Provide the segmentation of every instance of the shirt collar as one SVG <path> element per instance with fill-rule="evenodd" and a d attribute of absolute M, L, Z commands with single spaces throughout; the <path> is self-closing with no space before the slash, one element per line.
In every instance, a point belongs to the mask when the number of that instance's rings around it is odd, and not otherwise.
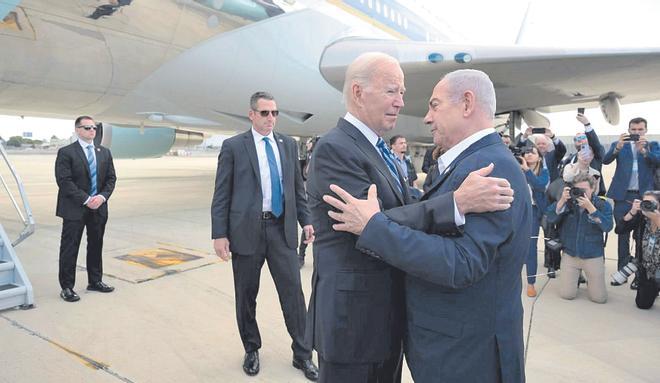
<path fill-rule="evenodd" d="M 380 137 L 372 130 L 366 125 L 350 113 L 348 111 L 343 118 L 357 128 L 370 143 L 375 147 L 376 147 L 377 142 Z"/>
<path fill-rule="evenodd" d="M 264 137 L 268 137 L 271 142 L 274 143 L 275 143 L 275 141 L 273 131 L 272 131 L 266 136 L 264 136 L 259 133 L 252 127 L 251 130 L 255 144 L 256 144 L 263 140 Z"/>
<path fill-rule="evenodd" d="M 441 161 L 445 168 L 445 169 L 449 167 L 456 158 L 469 147 L 474 143 L 478 141 L 489 134 L 496 132 L 493 128 L 486 128 L 474 133 L 463 140 L 448 150 L 437 159 L 439 163 Z"/>
<path fill-rule="evenodd" d="M 94 146 L 94 144 L 92 143 L 88 143 L 80 138 L 78 138 L 78 142 L 84 150 L 90 145 Z"/>

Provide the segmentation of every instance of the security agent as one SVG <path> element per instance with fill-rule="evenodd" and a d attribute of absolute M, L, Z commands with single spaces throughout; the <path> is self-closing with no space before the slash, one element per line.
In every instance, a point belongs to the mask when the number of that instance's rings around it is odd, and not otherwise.
<path fill-rule="evenodd" d="M 115 289 L 102 281 L 102 250 L 105 227 L 108 217 L 108 209 L 107 202 L 115 188 L 116 176 L 110 150 L 94 143 L 97 127 L 93 119 L 88 116 L 80 116 L 75 121 L 75 130 L 78 140 L 60 149 L 57 155 L 55 165 L 55 175 L 58 187 L 56 215 L 63 219 L 59 258 L 59 280 L 61 288 L 60 298 L 68 302 L 77 302 L 80 298 L 73 289 L 75 284 L 75 272 L 78 253 L 83 231 L 87 231 L 87 258 L 86 262 L 88 278 L 87 290 L 108 293 Z"/>
<path fill-rule="evenodd" d="M 213 243 L 216 254 L 223 260 L 229 261 L 231 252 L 235 291 L 237 321 L 240 335 L 245 351 L 243 370 L 250 376 L 258 374 L 260 368 L 258 351 L 261 347 L 261 338 L 256 319 L 256 302 L 259 286 L 261 268 L 266 260 L 276 286 L 287 329 L 292 339 L 293 367 L 302 370 L 307 379 L 314 381 L 318 378 L 318 370 L 311 360 L 311 348 L 304 343 L 305 317 L 305 302 L 302 290 L 297 253 L 297 222 L 301 224 L 308 244 L 314 240 L 314 230 L 310 221 L 295 141 L 290 137 L 273 132 L 279 112 L 273 96 L 265 92 L 257 92 L 251 96 L 248 116 L 252 123 L 252 129 L 224 141 L 219 155 L 215 187 L 211 210 Z"/>

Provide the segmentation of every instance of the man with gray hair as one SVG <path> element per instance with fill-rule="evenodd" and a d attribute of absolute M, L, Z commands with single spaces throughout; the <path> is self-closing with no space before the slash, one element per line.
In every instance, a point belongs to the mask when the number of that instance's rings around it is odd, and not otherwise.
<path fill-rule="evenodd" d="M 459 70 L 446 75 L 434 88 L 425 121 L 431 128 L 435 142 L 441 142 L 445 151 L 438 159 L 439 174 L 419 203 L 392 209 L 381 212 L 381 185 L 370 185 L 366 200 L 357 199 L 365 196 L 334 185 L 330 187 L 343 201 L 326 194 L 322 199 L 337 210 L 327 213 L 335 221 L 333 229 L 358 235 L 355 248 L 370 256 L 362 256 L 371 261 L 374 257 L 405 272 L 407 326 L 405 346 L 406 359 L 415 382 L 524 382 L 521 282 L 521 272 L 529 247 L 532 212 L 529 192 L 525 178 L 517 163 L 492 126 L 495 107 L 495 92 L 491 81 L 485 73 L 474 70 Z M 460 215 L 464 223 L 455 236 L 442 229 L 445 224 L 440 211 L 434 209 L 434 201 L 440 200 L 466 182 L 474 171 L 485 166 L 491 167 L 493 175 L 508 180 L 516 196 L 508 210 Z"/>
<path fill-rule="evenodd" d="M 370 184 L 377 184 L 379 192 L 379 203 L 385 210 L 409 203 L 409 196 L 401 171 L 381 136 L 393 129 L 404 103 L 403 96 L 405 91 L 403 71 L 395 59 L 382 53 L 364 53 L 347 68 L 344 89 L 347 112 L 337 125 L 320 139 L 311 160 L 311 170 L 307 185 L 309 204 L 316 236 L 314 247 L 314 270 L 306 333 L 319 354 L 320 382 L 400 382 L 402 341 L 405 323 L 404 284 L 402 272 L 375 258 L 366 256 L 355 248 L 357 236 L 333 230 L 333 221 L 328 215 L 329 205 L 323 201 L 322 196 L 329 193 L 331 184 L 339 185 L 358 197 L 366 197 Z M 454 194 L 448 191 L 425 205 L 438 219 L 433 224 L 446 232 L 457 233 L 456 215 L 489 210 L 507 209 L 511 201 L 512 191 L 505 180 L 486 177 L 492 168 L 487 167 L 466 175 L 464 184 L 456 183 Z"/>

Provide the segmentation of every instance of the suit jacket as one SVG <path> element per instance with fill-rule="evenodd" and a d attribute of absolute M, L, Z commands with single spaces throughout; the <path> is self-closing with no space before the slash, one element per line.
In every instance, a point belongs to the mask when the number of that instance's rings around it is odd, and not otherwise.
<path fill-rule="evenodd" d="M 211 210 L 212 226 L 212 239 L 227 238 L 230 242 L 230 251 L 242 255 L 253 254 L 262 238 L 262 231 L 257 229 L 261 226 L 262 201 L 263 199 L 258 158 L 252 130 L 247 131 L 224 141 L 219 154 L 214 193 Z M 297 146 L 293 138 L 274 132 L 274 138 L 277 143 L 281 163 L 284 200 L 284 232 L 287 246 L 293 249 L 297 247 L 297 222 L 302 226 L 310 224 L 309 212 L 297 154 Z"/>
<path fill-rule="evenodd" d="M 336 127 L 323 136 L 314 148 L 307 188 L 312 218 L 316 236 L 313 249 L 314 257 L 314 273 L 312 277 L 312 293 L 309 305 L 306 334 L 313 346 L 324 360 L 337 363 L 370 363 L 383 361 L 400 353 L 404 322 L 403 277 L 401 273 L 380 260 L 365 256 L 355 248 L 356 236 L 350 233 L 334 231 L 332 227 L 335 222 L 327 214 L 331 207 L 322 200 L 322 195 L 331 194 L 329 184 L 336 184 L 358 198 L 366 198 L 368 187 L 376 183 L 380 204 L 384 209 L 403 205 L 409 199 L 403 178 L 399 176 L 403 192 L 396 186 L 396 182 L 379 153 L 358 129 L 344 119 L 340 119 Z"/>
<path fill-rule="evenodd" d="M 77 220 L 81 219 L 86 208 L 83 204 L 89 196 L 91 185 L 89 168 L 86 154 L 80 144 L 76 141 L 59 149 L 55 164 L 55 175 L 58 188 L 56 215 L 66 220 Z M 96 146 L 95 151 L 97 167 L 97 193 L 107 200 L 97 210 L 101 216 L 107 218 L 108 214 L 108 201 L 115 187 L 116 177 L 112 156 L 110 150 L 102 146 Z"/>
<path fill-rule="evenodd" d="M 424 202 L 391 210 L 374 216 L 365 228 L 357 243 L 357 247 L 369 253 L 377 255 L 390 264 L 406 272 L 406 297 L 408 328 L 406 343 L 406 357 L 415 382 L 499 382 L 524 382 L 521 288 L 521 270 L 528 252 L 531 228 L 531 201 L 527 184 L 518 164 L 497 134 L 493 132 L 467 148 L 435 182 L 421 200 L 433 201 L 439 195 L 456 190 L 469 173 L 492 162 L 495 166 L 491 176 L 508 179 L 516 194 L 511 209 L 493 213 L 467 214 L 462 236 L 439 236 L 442 232 L 432 227 L 423 228 L 422 220 L 432 224 L 432 215 L 439 212 L 424 207 Z"/>
<path fill-rule="evenodd" d="M 618 154 L 614 152 L 617 142 L 613 142 L 606 154 L 603 163 L 608 164 L 616 159 L 616 170 L 606 197 L 620 201 L 625 199 L 625 195 L 629 185 L 632 174 L 633 156 L 631 145 L 627 142 Z M 656 167 L 660 162 L 660 150 L 656 141 L 649 141 L 647 155 L 643 156 L 638 153 L 638 163 L 639 191 L 641 195 L 646 191 L 654 189 L 654 179 Z"/>

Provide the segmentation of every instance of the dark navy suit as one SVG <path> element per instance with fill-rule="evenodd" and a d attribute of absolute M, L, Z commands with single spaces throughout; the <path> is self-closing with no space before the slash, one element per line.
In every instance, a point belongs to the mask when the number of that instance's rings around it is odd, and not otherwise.
<path fill-rule="evenodd" d="M 638 181 L 639 188 L 635 191 L 628 191 L 632 174 L 633 162 L 633 153 L 630 143 L 625 143 L 620 152 L 615 153 L 615 150 L 617 142 L 612 143 L 602 162 L 607 165 L 616 159 L 616 170 L 608 191 L 607 196 L 615 201 L 614 216 L 616 222 L 620 222 L 623 217 L 631 208 L 631 202 L 635 199 L 639 199 L 643 193 L 654 188 L 654 182 L 655 170 L 660 160 L 660 149 L 656 141 L 652 141 L 648 143 L 647 155 L 643 156 L 637 152 L 638 166 Z M 618 235 L 618 269 L 627 264 L 630 256 L 629 251 L 630 231 L 622 232 Z"/>
<path fill-rule="evenodd" d="M 524 382 L 524 377 L 521 289 L 521 271 L 528 251 L 532 213 L 529 189 L 519 165 L 496 133 L 491 133 L 474 143 L 456 158 L 450 166 L 435 182 L 419 203 L 394 209 L 375 215 L 365 228 L 356 245 L 360 249 L 406 272 L 407 335 L 405 345 L 406 358 L 414 380 L 418 382 Z M 491 162 L 495 165 L 492 176 L 508 179 L 516 195 L 511 208 L 501 212 L 477 214 L 468 214 L 460 236 L 438 235 L 446 233 L 446 227 L 433 225 L 434 217 L 441 213 L 436 209 L 429 209 L 426 203 L 457 189 L 470 172 L 486 166 Z M 450 203 L 444 209 L 454 209 Z M 426 232 L 409 228 L 423 228 Z"/>

